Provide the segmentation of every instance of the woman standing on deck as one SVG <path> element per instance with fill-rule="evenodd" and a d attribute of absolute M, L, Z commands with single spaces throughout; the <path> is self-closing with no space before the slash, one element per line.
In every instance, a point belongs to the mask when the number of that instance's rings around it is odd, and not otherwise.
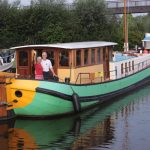
<path fill-rule="evenodd" d="M 37 62 L 36 60 L 34 64 L 35 70 L 35 79 L 39 80 L 43 80 L 43 69 L 41 64 L 42 58 L 41 57 L 37 57 Z"/>
<path fill-rule="evenodd" d="M 54 77 L 58 77 L 57 76 L 54 71 L 52 65 L 51 61 L 48 59 L 47 58 L 47 54 L 48 53 L 44 52 L 42 54 L 42 59 L 41 64 L 43 68 L 43 72 L 44 80 L 45 80 L 53 79 Z"/>

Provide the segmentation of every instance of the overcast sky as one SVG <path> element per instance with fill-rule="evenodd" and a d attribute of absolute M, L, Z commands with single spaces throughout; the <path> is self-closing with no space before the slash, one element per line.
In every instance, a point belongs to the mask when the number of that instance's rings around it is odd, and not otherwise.
<path fill-rule="evenodd" d="M 21 0 L 21 4 L 24 5 L 29 5 L 30 4 L 30 0 Z M 16 0 L 9 0 L 9 2 L 14 2 Z"/>
<path fill-rule="evenodd" d="M 26 6 L 27 5 L 31 4 L 30 3 L 30 0 L 21 0 L 21 4 Z M 67 0 L 65 1 L 71 2 L 74 0 Z M 9 2 L 12 2 L 16 0 L 14 0 L 9 0 Z"/>
<path fill-rule="evenodd" d="M 30 0 L 21 0 L 21 4 L 27 6 L 25 5 L 30 5 Z M 74 1 L 72 0 L 65 0 L 70 3 Z M 14 0 L 8 0 L 11 2 L 16 1 Z M 110 1 L 118 1 L 116 0 L 108 0 Z M 117 0 L 120 1 L 122 0 Z M 107 0 L 106 0 L 106 1 L 107 1 Z"/>

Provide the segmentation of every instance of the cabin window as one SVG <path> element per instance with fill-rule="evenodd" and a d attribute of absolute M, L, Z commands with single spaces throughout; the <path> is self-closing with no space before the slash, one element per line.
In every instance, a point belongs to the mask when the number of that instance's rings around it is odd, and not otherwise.
<path fill-rule="evenodd" d="M 60 58 L 60 63 L 59 61 L 60 66 L 69 66 L 69 51 L 67 50 L 62 50 L 64 51 L 60 51 L 60 56 L 59 54 Z"/>
<path fill-rule="evenodd" d="M 19 66 L 28 66 L 28 52 L 24 51 L 20 51 L 19 54 Z"/>
<path fill-rule="evenodd" d="M 89 57 L 88 49 L 85 49 L 84 52 L 84 65 L 88 65 L 88 55 Z"/>
<path fill-rule="evenodd" d="M 129 73 L 131 70 L 131 63 L 129 61 Z"/>
<path fill-rule="evenodd" d="M 34 49 L 34 50 L 36 53 L 36 57 L 39 57 L 40 56 L 41 58 L 42 54 L 42 49 Z"/>
<path fill-rule="evenodd" d="M 124 72 L 124 68 L 122 63 L 121 65 L 121 74 L 125 73 Z"/>
<path fill-rule="evenodd" d="M 54 51 L 52 49 L 51 51 L 47 51 L 47 60 L 48 58 L 51 62 L 53 67 L 55 64 L 54 55 Z"/>
<path fill-rule="evenodd" d="M 92 49 L 91 52 L 91 64 L 95 64 L 95 49 Z"/>
<path fill-rule="evenodd" d="M 101 49 L 99 48 L 97 52 L 97 61 L 99 65 L 101 62 L 101 58 L 100 53 L 101 55 Z"/>
<path fill-rule="evenodd" d="M 81 50 L 77 50 L 76 53 L 76 66 L 80 66 L 81 64 Z"/>
<path fill-rule="evenodd" d="M 125 63 L 125 71 L 127 74 L 128 70 L 127 63 Z"/>
<path fill-rule="evenodd" d="M 134 61 L 132 61 L 132 70 L 134 70 Z"/>

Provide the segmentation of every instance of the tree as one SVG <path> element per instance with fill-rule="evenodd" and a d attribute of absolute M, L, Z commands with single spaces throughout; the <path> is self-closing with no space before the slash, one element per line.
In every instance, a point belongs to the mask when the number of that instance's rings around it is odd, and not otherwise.
<path fill-rule="evenodd" d="M 76 0 L 74 4 L 75 6 L 75 16 L 76 14 L 79 19 L 80 29 L 79 31 L 81 35 L 82 33 L 81 40 L 99 40 L 104 39 L 107 26 L 107 18 L 105 14 L 106 14 L 106 9 L 104 1 L 94 0 L 84 0 L 86 1 L 80 0 Z"/>
<path fill-rule="evenodd" d="M 103 0 L 75 0 L 73 7 L 68 7 L 65 2 L 65 0 L 32 0 L 30 7 L 20 7 L 20 0 L 16 0 L 13 4 L 9 4 L 8 0 L 0 0 L 0 48 L 8 48 L 12 46 L 22 45 L 29 44 L 39 44 L 67 42 L 88 41 L 111 41 L 119 43 L 115 50 L 123 50 L 124 37 L 123 36 L 123 18 L 119 16 L 113 15 L 109 11 L 108 13 Z M 141 41 L 143 38 L 145 32 L 150 32 L 150 14 L 144 16 L 132 17 L 134 16 L 128 14 L 129 41 L 130 48 L 134 48 L 135 45 L 140 45 Z"/>

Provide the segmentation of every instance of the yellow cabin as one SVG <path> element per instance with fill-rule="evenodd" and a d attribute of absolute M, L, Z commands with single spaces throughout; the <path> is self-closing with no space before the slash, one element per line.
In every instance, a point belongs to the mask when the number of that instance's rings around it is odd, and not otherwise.
<path fill-rule="evenodd" d="M 110 78 L 109 67 L 109 63 L 112 59 L 113 46 L 117 44 L 116 43 L 110 42 L 104 42 L 95 41 L 91 42 L 83 42 L 65 43 L 38 45 L 29 45 L 10 48 L 16 50 L 16 72 L 19 76 L 19 78 L 23 78 L 32 79 L 34 78 L 34 56 L 36 53 L 36 57 L 41 56 L 43 52 L 47 52 L 48 56 L 48 59 L 50 59 L 52 63 L 54 71 L 58 75 L 60 83 L 61 82 L 79 83 L 82 84 L 100 82 L 105 79 L 109 79 Z"/>

